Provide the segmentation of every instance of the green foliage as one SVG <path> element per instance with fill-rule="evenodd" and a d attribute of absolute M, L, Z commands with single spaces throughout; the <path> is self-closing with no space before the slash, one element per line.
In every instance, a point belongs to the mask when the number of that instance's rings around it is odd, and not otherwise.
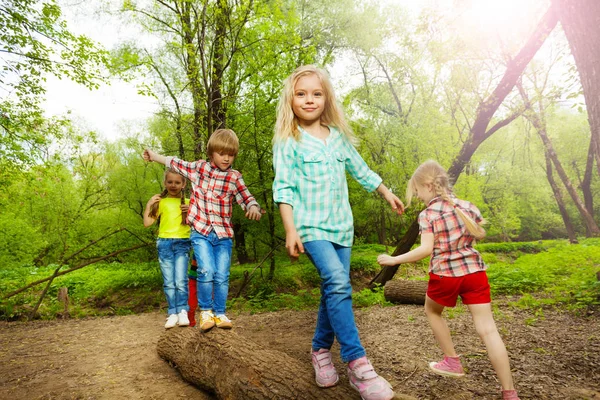
<path fill-rule="evenodd" d="M 502 262 L 490 265 L 488 272 L 489 279 L 494 293 L 505 294 L 538 294 L 532 297 L 526 297 L 522 301 L 529 306 L 531 298 L 540 298 L 540 304 L 564 304 L 573 308 L 577 308 L 600 304 L 600 283 L 595 279 L 595 275 L 599 268 L 597 262 L 600 256 L 600 239 L 585 239 L 578 245 L 570 245 L 560 241 L 545 251 L 535 254 L 524 254 L 511 263 Z"/>
<path fill-rule="evenodd" d="M 53 139 L 60 139 L 63 127 L 67 124 L 67 120 L 60 118 L 49 119 L 45 117 L 41 104 L 45 93 L 45 82 L 48 75 L 69 79 L 91 89 L 96 88 L 104 79 L 101 73 L 102 66 L 106 60 L 106 53 L 85 36 L 72 34 L 68 29 L 60 8 L 54 0 L 43 1 L 35 0 L 6 0 L 0 7 L 0 52 L 4 55 L 0 60 L 0 133 L 0 159 L 19 164 L 29 164 L 37 160 L 46 146 L 52 144 Z"/>

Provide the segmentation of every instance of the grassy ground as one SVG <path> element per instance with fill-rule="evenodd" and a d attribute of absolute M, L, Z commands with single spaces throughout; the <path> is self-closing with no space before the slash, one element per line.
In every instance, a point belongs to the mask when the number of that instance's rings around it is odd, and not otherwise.
<path fill-rule="evenodd" d="M 494 295 L 511 295 L 513 306 L 543 311 L 544 307 L 558 307 L 573 310 L 582 310 L 600 305 L 600 284 L 595 275 L 600 269 L 600 239 L 585 239 L 575 246 L 565 241 L 547 241 L 520 243 L 490 243 L 477 246 L 489 266 L 488 273 Z M 53 319 L 63 311 L 63 305 L 57 301 L 58 288 L 65 287 L 69 288 L 70 304 L 69 310 L 72 317 L 107 315 L 123 315 L 165 308 L 160 271 L 156 262 L 131 264 L 112 263 L 92 265 L 56 279 L 51 286 L 46 297 L 38 311 L 40 319 Z M 285 309 L 297 310 L 317 307 L 319 299 L 319 277 L 307 258 L 303 256 L 297 263 L 291 263 L 284 254 L 277 254 L 274 279 L 268 280 L 268 262 L 256 271 L 239 298 L 230 298 L 228 306 L 230 310 L 258 312 Z M 386 305 L 382 290 L 366 290 L 366 283 L 380 270 L 375 260 L 378 254 L 393 250 L 381 245 L 358 245 L 353 248 L 351 267 L 354 289 L 354 304 L 359 307 L 377 304 Z M 29 283 L 51 275 L 56 265 L 41 268 L 27 267 L 12 269 L 0 269 L 0 298 Z M 9 320 L 23 319 L 30 313 L 45 285 L 41 284 L 9 299 L 0 300 L 0 319 Z M 428 259 L 418 263 L 401 265 L 395 278 L 426 280 Z M 245 275 L 252 273 L 257 264 L 232 265 L 230 281 L 230 297 L 237 293 Z"/>

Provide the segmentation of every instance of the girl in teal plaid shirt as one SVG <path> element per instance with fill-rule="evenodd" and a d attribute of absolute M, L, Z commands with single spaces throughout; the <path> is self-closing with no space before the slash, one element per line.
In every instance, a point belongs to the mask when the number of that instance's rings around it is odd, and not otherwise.
<path fill-rule="evenodd" d="M 484 342 L 490 359 L 502 387 L 503 400 L 518 400 L 517 392 L 514 388 L 507 351 L 495 325 L 491 308 L 490 288 L 485 270 L 487 268 L 478 252 L 473 247 L 474 240 L 485 238 L 485 230 L 479 225 L 484 221 L 477 207 L 470 202 L 458 199 L 452 194 L 447 173 L 437 162 L 430 160 L 420 165 L 409 181 L 407 188 L 407 206 L 415 195 L 426 204 L 427 208 L 421 212 L 418 219 L 421 236 L 421 245 L 407 253 L 394 257 L 387 255 L 380 255 L 377 260 L 381 266 L 389 266 L 418 261 L 430 255 L 429 280 L 425 304 L 425 311 L 435 337 L 444 353 L 444 359 L 439 362 L 432 362 L 428 365 L 434 373 L 452 377 L 463 377 L 464 373 L 459 357 L 455 351 L 449 328 L 442 317 L 442 313 L 445 307 L 454 307 L 459 296 L 470 311 L 478 334 Z"/>
<path fill-rule="evenodd" d="M 369 168 L 353 146 L 354 138 L 335 97 L 329 77 L 323 70 L 310 66 L 303 66 L 295 70 L 285 81 L 278 108 L 273 151 L 274 157 L 275 179 L 273 184 L 274 200 L 279 206 L 286 234 L 286 248 L 290 257 L 297 258 L 300 253 L 306 253 L 317 269 L 321 278 L 321 297 L 315 333 L 312 342 L 312 360 L 318 387 L 329 387 L 338 383 L 338 374 L 332 362 L 331 348 L 335 339 L 339 341 L 342 361 L 348 363 L 348 373 L 351 386 L 359 391 L 363 400 L 390 400 L 394 395 L 390 384 L 375 372 L 360 341 L 352 310 L 352 290 L 349 273 L 351 247 L 353 239 L 353 220 L 349 202 L 346 171 L 369 192 L 377 190 L 398 214 L 403 213 L 404 204 L 382 184 L 382 179 Z"/>

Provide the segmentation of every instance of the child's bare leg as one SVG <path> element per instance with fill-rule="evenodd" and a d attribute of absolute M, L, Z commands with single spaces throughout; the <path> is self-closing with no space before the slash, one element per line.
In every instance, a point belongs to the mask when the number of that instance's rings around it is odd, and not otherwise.
<path fill-rule="evenodd" d="M 496 327 L 492 312 L 490 303 L 484 304 L 473 304 L 467 305 L 471 313 L 475 326 L 477 332 L 485 344 L 489 358 L 495 370 L 503 390 L 512 390 L 514 387 L 508 355 L 504 344 Z"/>
<path fill-rule="evenodd" d="M 445 356 L 453 357 L 457 357 L 454 347 L 449 329 L 445 321 L 442 317 L 442 313 L 445 307 L 437 303 L 426 295 L 425 308 L 425 312 L 435 337 Z"/>

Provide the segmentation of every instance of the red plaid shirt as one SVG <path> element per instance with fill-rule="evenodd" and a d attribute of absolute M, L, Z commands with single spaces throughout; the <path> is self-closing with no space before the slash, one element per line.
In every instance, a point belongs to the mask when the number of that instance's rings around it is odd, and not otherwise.
<path fill-rule="evenodd" d="M 475 238 L 468 232 L 464 223 L 455 210 L 455 206 L 460 208 L 476 222 L 480 223 L 483 219 L 480 212 L 476 206 L 467 201 L 454 198 L 455 203 L 450 203 L 441 199 L 439 196 L 430 201 L 426 209 L 421 212 L 418 219 L 421 234 L 428 233 L 434 233 L 434 249 L 430 260 L 429 271 L 437 275 L 455 277 L 481 271 L 487 268 L 483 261 L 479 252 L 472 247 Z"/>
<path fill-rule="evenodd" d="M 194 162 L 187 162 L 174 157 L 167 157 L 165 164 L 190 180 L 192 186 L 187 221 L 196 231 L 207 236 L 213 229 L 219 238 L 233 237 L 233 228 L 231 222 L 232 207 L 234 198 L 245 211 L 253 205 L 260 207 L 245 185 L 241 173 L 230 168 L 225 171 L 221 170 L 207 161 L 201 160 Z"/>

